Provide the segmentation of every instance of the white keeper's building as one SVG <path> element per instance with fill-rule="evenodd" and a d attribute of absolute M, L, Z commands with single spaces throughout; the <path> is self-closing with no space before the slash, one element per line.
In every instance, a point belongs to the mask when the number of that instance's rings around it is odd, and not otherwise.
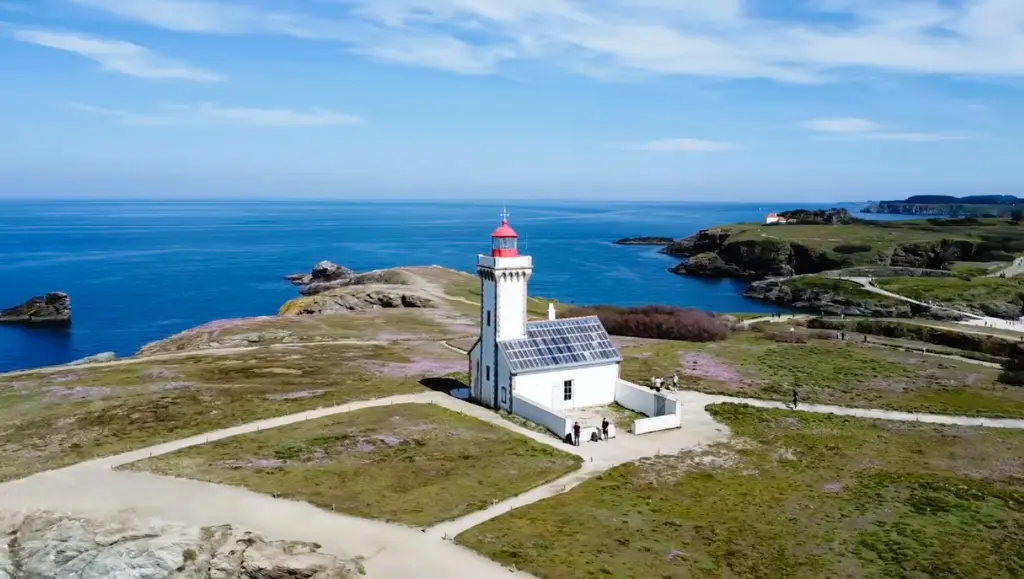
<path fill-rule="evenodd" d="M 518 254 L 516 233 L 503 217 L 501 225 L 492 234 L 490 255 L 478 255 L 477 270 L 481 285 L 480 337 L 469 352 L 471 398 L 486 406 L 507 411 L 542 424 L 562 435 L 563 411 L 590 406 L 608 405 L 615 401 L 621 357 L 597 316 L 555 320 L 554 306 L 549 306 L 548 320 L 527 322 L 527 283 L 532 273 L 532 257 Z M 552 423 L 551 412 L 558 417 Z"/>

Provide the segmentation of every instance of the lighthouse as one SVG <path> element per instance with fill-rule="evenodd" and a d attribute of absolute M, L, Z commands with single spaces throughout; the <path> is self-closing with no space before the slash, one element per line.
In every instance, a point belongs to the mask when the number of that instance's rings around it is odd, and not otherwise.
<path fill-rule="evenodd" d="M 474 381 L 472 392 L 474 398 L 491 407 L 508 409 L 510 404 L 511 379 L 506 365 L 499 363 L 499 342 L 526 338 L 526 328 L 527 282 L 532 273 L 532 259 L 528 256 L 520 256 L 518 252 L 518 236 L 509 224 L 507 212 L 503 212 L 501 223 L 491 234 L 491 247 L 488 255 L 477 255 L 477 272 L 481 285 L 480 336 L 480 355 L 471 371 Z"/>

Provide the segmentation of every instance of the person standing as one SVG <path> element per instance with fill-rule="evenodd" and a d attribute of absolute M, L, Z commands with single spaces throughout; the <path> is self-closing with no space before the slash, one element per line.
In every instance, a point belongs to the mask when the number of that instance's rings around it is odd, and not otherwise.
<path fill-rule="evenodd" d="M 798 405 L 798 391 L 795 389 L 793 389 L 792 394 L 792 401 L 793 409 L 797 409 Z"/>
<path fill-rule="evenodd" d="M 609 422 L 606 417 L 604 417 L 601 424 L 602 436 L 605 441 L 609 440 L 608 439 L 609 429 Z"/>
<path fill-rule="evenodd" d="M 573 440 L 575 446 L 580 446 L 580 435 L 581 427 L 578 421 L 573 425 Z"/>
<path fill-rule="evenodd" d="M 676 373 L 677 374 L 673 374 L 672 380 L 673 390 L 678 390 L 679 382 L 678 374 Z"/>

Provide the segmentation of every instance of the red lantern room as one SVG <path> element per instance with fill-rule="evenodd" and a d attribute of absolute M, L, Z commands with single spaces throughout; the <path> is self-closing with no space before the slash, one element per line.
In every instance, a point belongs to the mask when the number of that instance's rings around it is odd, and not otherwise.
<path fill-rule="evenodd" d="M 491 257 L 517 257 L 517 233 L 507 224 L 507 214 L 503 214 L 501 225 L 491 233 L 492 242 Z"/>

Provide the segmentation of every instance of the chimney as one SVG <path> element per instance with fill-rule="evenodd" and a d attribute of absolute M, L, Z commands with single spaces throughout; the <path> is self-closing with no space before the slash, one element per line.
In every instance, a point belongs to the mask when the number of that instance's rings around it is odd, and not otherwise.
<path fill-rule="evenodd" d="M 549 303 L 548 310 L 548 320 L 555 320 L 556 316 L 555 307 L 553 303 Z"/>

